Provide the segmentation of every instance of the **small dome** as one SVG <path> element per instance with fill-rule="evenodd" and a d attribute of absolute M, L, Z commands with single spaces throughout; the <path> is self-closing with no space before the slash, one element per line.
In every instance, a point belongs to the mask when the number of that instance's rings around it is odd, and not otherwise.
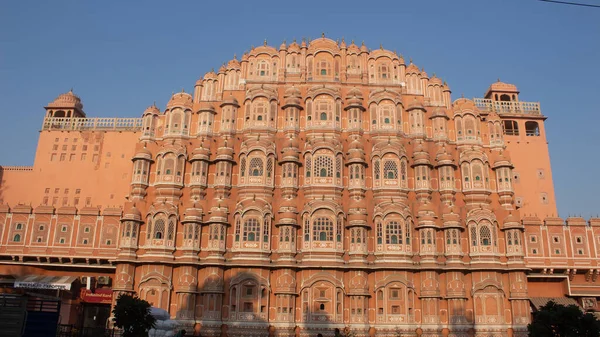
<path fill-rule="evenodd" d="M 420 73 L 421 77 L 421 78 L 425 78 L 429 79 L 429 76 L 428 75 L 424 70 L 423 68 Z"/>
<path fill-rule="evenodd" d="M 413 101 L 408 106 L 407 111 L 418 109 L 425 111 L 425 108 L 421 102 L 415 97 Z"/>
<path fill-rule="evenodd" d="M 234 59 L 230 60 L 227 65 L 227 69 L 239 69 L 240 67 L 240 63 L 236 58 L 234 55 Z"/>
<path fill-rule="evenodd" d="M 364 41 L 361 45 L 360 50 L 362 52 L 367 52 L 368 54 L 368 48 L 364 45 Z"/>
<path fill-rule="evenodd" d="M 437 118 L 442 118 L 449 119 L 444 108 L 439 107 L 435 109 L 430 117 L 430 119 Z"/>
<path fill-rule="evenodd" d="M 437 166 L 449 165 L 453 165 L 454 167 L 454 160 L 453 156 L 450 153 L 449 154 L 444 146 L 437 151 L 435 160 L 437 161 Z"/>
<path fill-rule="evenodd" d="M 201 78 L 197 80 L 195 84 L 195 86 L 201 86 L 203 83 L 203 79 Z"/>
<path fill-rule="evenodd" d="M 410 63 L 406 69 L 406 73 L 420 73 L 420 71 L 418 67 L 417 67 L 411 60 Z"/>
<path fill-rule="evenodd" d="M 300 51 L 300 47 L 295 40 L 289 45 L 288 50 L 288 52 L 298 52 Z"/>
<path fill-rule="evenodd" d="M 184 213 L 184 218 L 186 219 L 183 221 L 194 221 L 202 218 L 202 212 L 200 208 L 198 208 L 198 206 L 194 204 L 193 207 L 187 208 Z"/>
<path fill-rule="evenodd" d="M 301 97 L 301 92 L 299 88 L 295 86 L 290 86 L 292 87 L 287 88 L 284 93 L 284 97 Z"/>
<path fill-rule="evenodd" d="M 79 97 L 73 93 L 72 88 L 69 92 L 61 94 L 52 102 L 48 104 L 48 107 L 59 108 L 72 108 L 83 109 L 83 106 Z"/>
<path fill-rule="evenodd" d="M 349 224 L 358 223 L 366 224 L 367 222 L 367 216 L 366 214 L 358 213 L 348 214 L 348 222 Z"/>
<path fill-rule="evenodd" d="M 519 225 L 520 223 L 520 218 L 513 214 L 513 212 L 510 212 L 508 216 L 504 219 L 503 223 L 504 227 L 511 226 Z"/>
<path fill-rule="evenodd" d="M 213 104 L 209 102 L 201 102 L 200 104 L 199 111 L 208 111 L 214 113 L 212 114 L 216 114 L 216 112 L 215 108 Z"/>
<path fill-rule="evenodd" d="M 143 148 L 138 149 L 132 160 L 140 159 L 152 161 L 153 156 L 151 151 L 147 148 L 145 147 L 141 147 Z"/>
<path fill-rule="evenodd" d="M 130 220 L 137 221 L 141 222 L 142 216 L 141 212 L 136 208 L 135 204 L 132 204 L 130 208 L 129 208 L 124 212 L 123 217 L 121 220 Z"/>
<path fill-rule="evenodd" d="M 213 71 L 215 70 L 211 70 L 211 71 L 205 74 L 204 77 L 205 80 L 210 79 L 215 79 L 216 81 L 217 77 L 217 74 Z"/>
<path fill-rule="evenodd" d="M 359 140 L 358 136 L 357 138 L 353 138 L 355 139 L 349 144 L 349 148 L 350 150 L 354 149 L 363 150 L 364 148 L 363 143 Z"/>
<path fill-rule="evenodd" d="M 506 156 L 505 156 L 503 152 L 499 152 L 496 156 L 493 164 L 493 168 L 506 167 L 513 167 L 512 163 L 511 163 L 509 158 Z"/>
<path fill-rule="evenodd" d="M 160 113 L 160 109 L 159 111 L 158 107 L 154 104 L 145 109 L 143 116 L 150 115 L 159 115 Z"/>
<path fill-rule="evenodd" d="M 356 54 L 360 53 L 360 49 L 359 48 L 354 42 L 355 41 L 351 41 L 351 43 L 348 47 L 348 53 L 351 54 Z"/>
<path fill-rule="evenodd" d="M 437 84 L 441 86 L 443 86 L 443 81 L 434 74 L 430 80 L 430 84 Z"/>
<path fill-rule="evenodd" d="M 222 73 L 224 74 L 226 71 L 227 70 L 225 64 L 222 64 L 221 67 L 220 67 L 218 72 L 219 74 Z"/>
<path fill-rule="evenodd" d="M 167 105 L 167 108 L 180 107 L 192 107 L 193 103 L 193 100 L 191 95 L 183 91 L 178 93 L 173 94 Z"/>
<path fill-rule="evenodd" d="M 346 49 L 347 47 L 347 46 L 344 39 L 342 37 L 342 40 L 339 46 L 340 46 L 341 49 Z"/>
<path fill-rule="evenodd" d="M 240 106 L 237 100 L 234 96 L 230 94 L 230 95 L 228 98 L 224 99 L 220 106 L 223 107 L 223 106 L 232 105 L 237 107 L 241 107 Z"/>
<path fill-rule="evenodd" d="M 279 48 L 280 52 L 282 50 L 287 50 L 286 41 L 284 40 L 280 46 Z"/>
<path fill-rule="evenodd" d="M 512 92 L 518 92 L 518 90 L 516 86 L 508 83 L 502 82 L 498 80 L 498 81 L 494 83 L 489 87 L 489 91 L 493 91 Z"/>

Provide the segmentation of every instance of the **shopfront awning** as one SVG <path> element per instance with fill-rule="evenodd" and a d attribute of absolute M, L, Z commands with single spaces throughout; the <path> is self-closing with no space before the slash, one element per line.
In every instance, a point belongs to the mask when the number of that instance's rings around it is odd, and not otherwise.
<path fill-rule="evenodd" d="M 28 276 L 20 277 L 15 280 L 14 285 L 15 288 L 40 289 L 63 290 L 70 290 L 73 282 L 78 278 L 75 276 L 58 276 L 36 275 L 30 275 Z"/>
<path fill-rule="evenodd" d="M 573 305 L 579 306 L 579 305 L 575 299 L 566 297 L 533 297 L 529 299 L 537 311 L 539 308 L 545 305 L 549 302 L 552 301 L 558 304 L 566 306 Z"/>

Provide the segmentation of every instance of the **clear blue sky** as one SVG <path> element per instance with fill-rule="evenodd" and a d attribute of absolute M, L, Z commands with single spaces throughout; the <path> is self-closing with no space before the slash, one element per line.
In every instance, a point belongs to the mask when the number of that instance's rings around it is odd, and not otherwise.
<path fill-rule="evenodd" d="M 195 81 L 205 73 L 267 39 L 269 44 L 277 47 L 284 40 L 319 37 L 323 31 L 330 38 L 363 41 L 371 48 L 385 47 L 412 58 L 417 65 L 447 81 L 453 92 L 453 97 L 481 97 L 488 86 L 498 78 L 518 86 L 523 101 L 541 101 L 543 113 L 549 117 L 546 123 L 556 192 L 560 215 L 580 214 L 586 217 L 600 213 L 600 180 L 596 177 L 600 164 L 598 129 L 600 122 L 600 9 L 559 5 L 532 0 L 512 0 L 341 1 L 20 1 L 3 0 L 0 5 L 0 165 L 32 165 L 44 111 L 43 106 L 71 88 L 82 98 L 87 116 L 126 117 L 140 116 L 144 109 L 154 101 L 163 109 L 173 91 L 192 90 Z M 598 4 L 599 0 L 586 0 Z"/>

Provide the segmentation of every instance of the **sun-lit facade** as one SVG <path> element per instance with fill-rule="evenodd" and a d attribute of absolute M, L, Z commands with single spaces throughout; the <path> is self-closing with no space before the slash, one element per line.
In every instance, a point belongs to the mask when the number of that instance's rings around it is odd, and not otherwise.
<path fill-rule="evenodd" d="M 558 218 L 542 112 L 539 103 L 521 101 L 516 86 L 498 81 L 488 88 L 483 98 L 452 100 L 449 85 L 394 52 L 320 38 L 307 42 L 257 47 L 197 80 L 193 93 L 174 93 L 163 111 L 153 104 L 138 118 L 88 118 L 79 97 L 68 91 L 47 106 L 33 167 L 3 167 L 0 188 L 0 273 L 18 289 L 29 276 L 28 288 L 43 287 L 42 275 L 65 276 L 62 282 L 74 282 L 63 290 L 63 322 L 80 320 L 76 307 L 86 300 L 68 293 L 91 282 L 115 295 L 134 292 L 188 327 L 208 336 L 332 336 L 334 328 L 348 329 L 358 336 L 525 336 L 534 299 L 572 297 L 588 310 L 596 310 L 600 233 L 600 219 Z"/>

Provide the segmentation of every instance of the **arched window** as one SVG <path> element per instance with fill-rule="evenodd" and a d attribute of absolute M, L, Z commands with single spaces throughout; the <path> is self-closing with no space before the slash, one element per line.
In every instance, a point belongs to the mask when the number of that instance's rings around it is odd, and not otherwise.
<path fill-rule="evenodd" d="M 20 234 L 16 234 L 15 236 L 14 234 L 13 241 L 16 242 L 20 242 L 21 240 L 21 236 Z"/>
<path fill-rule="evenodd" d="M 333 223 L 330 218 L 323 217 L 319 217 L 313 220 L 313 241 L 333 241 L 334 233 L 334 227 Z"/>
<path fill-rule="evenodd" d="M 320 115 L 320 120 L 324 120 L 323 121 L 327 120 L 327 113 L 325 112 L 321 112 Z"/>
<path fill-rule="evenodd" d="M 327 76 L 331 75 L 331 63 L 326 60 L 318 60 L 320 61 L 316 61 L 316 65 L 317 69 L 316 73 L 321 76 Z"/>
<path fill-rule="evenodd" d="M 160 218 L 154 221 L 153 235 L 154 239 L 162 239 L 164 238 L 165 230 L 165 220 L 161 218 Z"/>
<path fill-rule="evenodd" d="M 480 244 L 483 246 L 490 246 L 491 244 L 491 234 L 490 229 L 488 226 L 484 225 L 480 227 L 480 233 L 479 231 L 480 237 Z"/>
<path fill-rule="evenodd" d="M 262 159 L 260 158 L 255 157 L 250 159 L 249 168 L 249 175 L 257 177 L 258 176 L 263 176 L 264 167 L 264 163 Z"/>
<path fill-rule="evenodd" d="M 253 218 L 248 218 L 250 219 L 246 219 L 244 223 L 243 238 L 244 241 L 259 241 L 260 235 L 260 225 L 257 219 Z"/>
<path fill-rule="evenodd" d="M 263 60 L 264 61 L 259 61 L 257 64 L 257 75 L 261 77 L 265 76 L 269 76 L 269 64 L 268 62 Z"/>
<path fill-rule="evenodd" d="M 388 160 L 384 161 L 384 179 L 398 179 L 398 169 L 397 164 L 395 161 L 391 160 Z"/>
<path fill-rule="evenodd" d="M 526 135 L 527 136 L 540 136 L 540 132 L 538 123 L 534 121 L 528 121 L 525 123 Z"/>
<path fill-rule="evenodd" d="M 401 244 L 403 243 L 402 232 L 402 228 L 400 224 L 396 221 L 390 221 L 386 226 L 386 244 Z"/>
<path fill-rule="evenodd" d="M 316 156 L 314 166 L 314 175 L 317 177 L 333 177 L 333 161 L 331 157 L 324 155 L 318 155 L 320 156 Z"/>

